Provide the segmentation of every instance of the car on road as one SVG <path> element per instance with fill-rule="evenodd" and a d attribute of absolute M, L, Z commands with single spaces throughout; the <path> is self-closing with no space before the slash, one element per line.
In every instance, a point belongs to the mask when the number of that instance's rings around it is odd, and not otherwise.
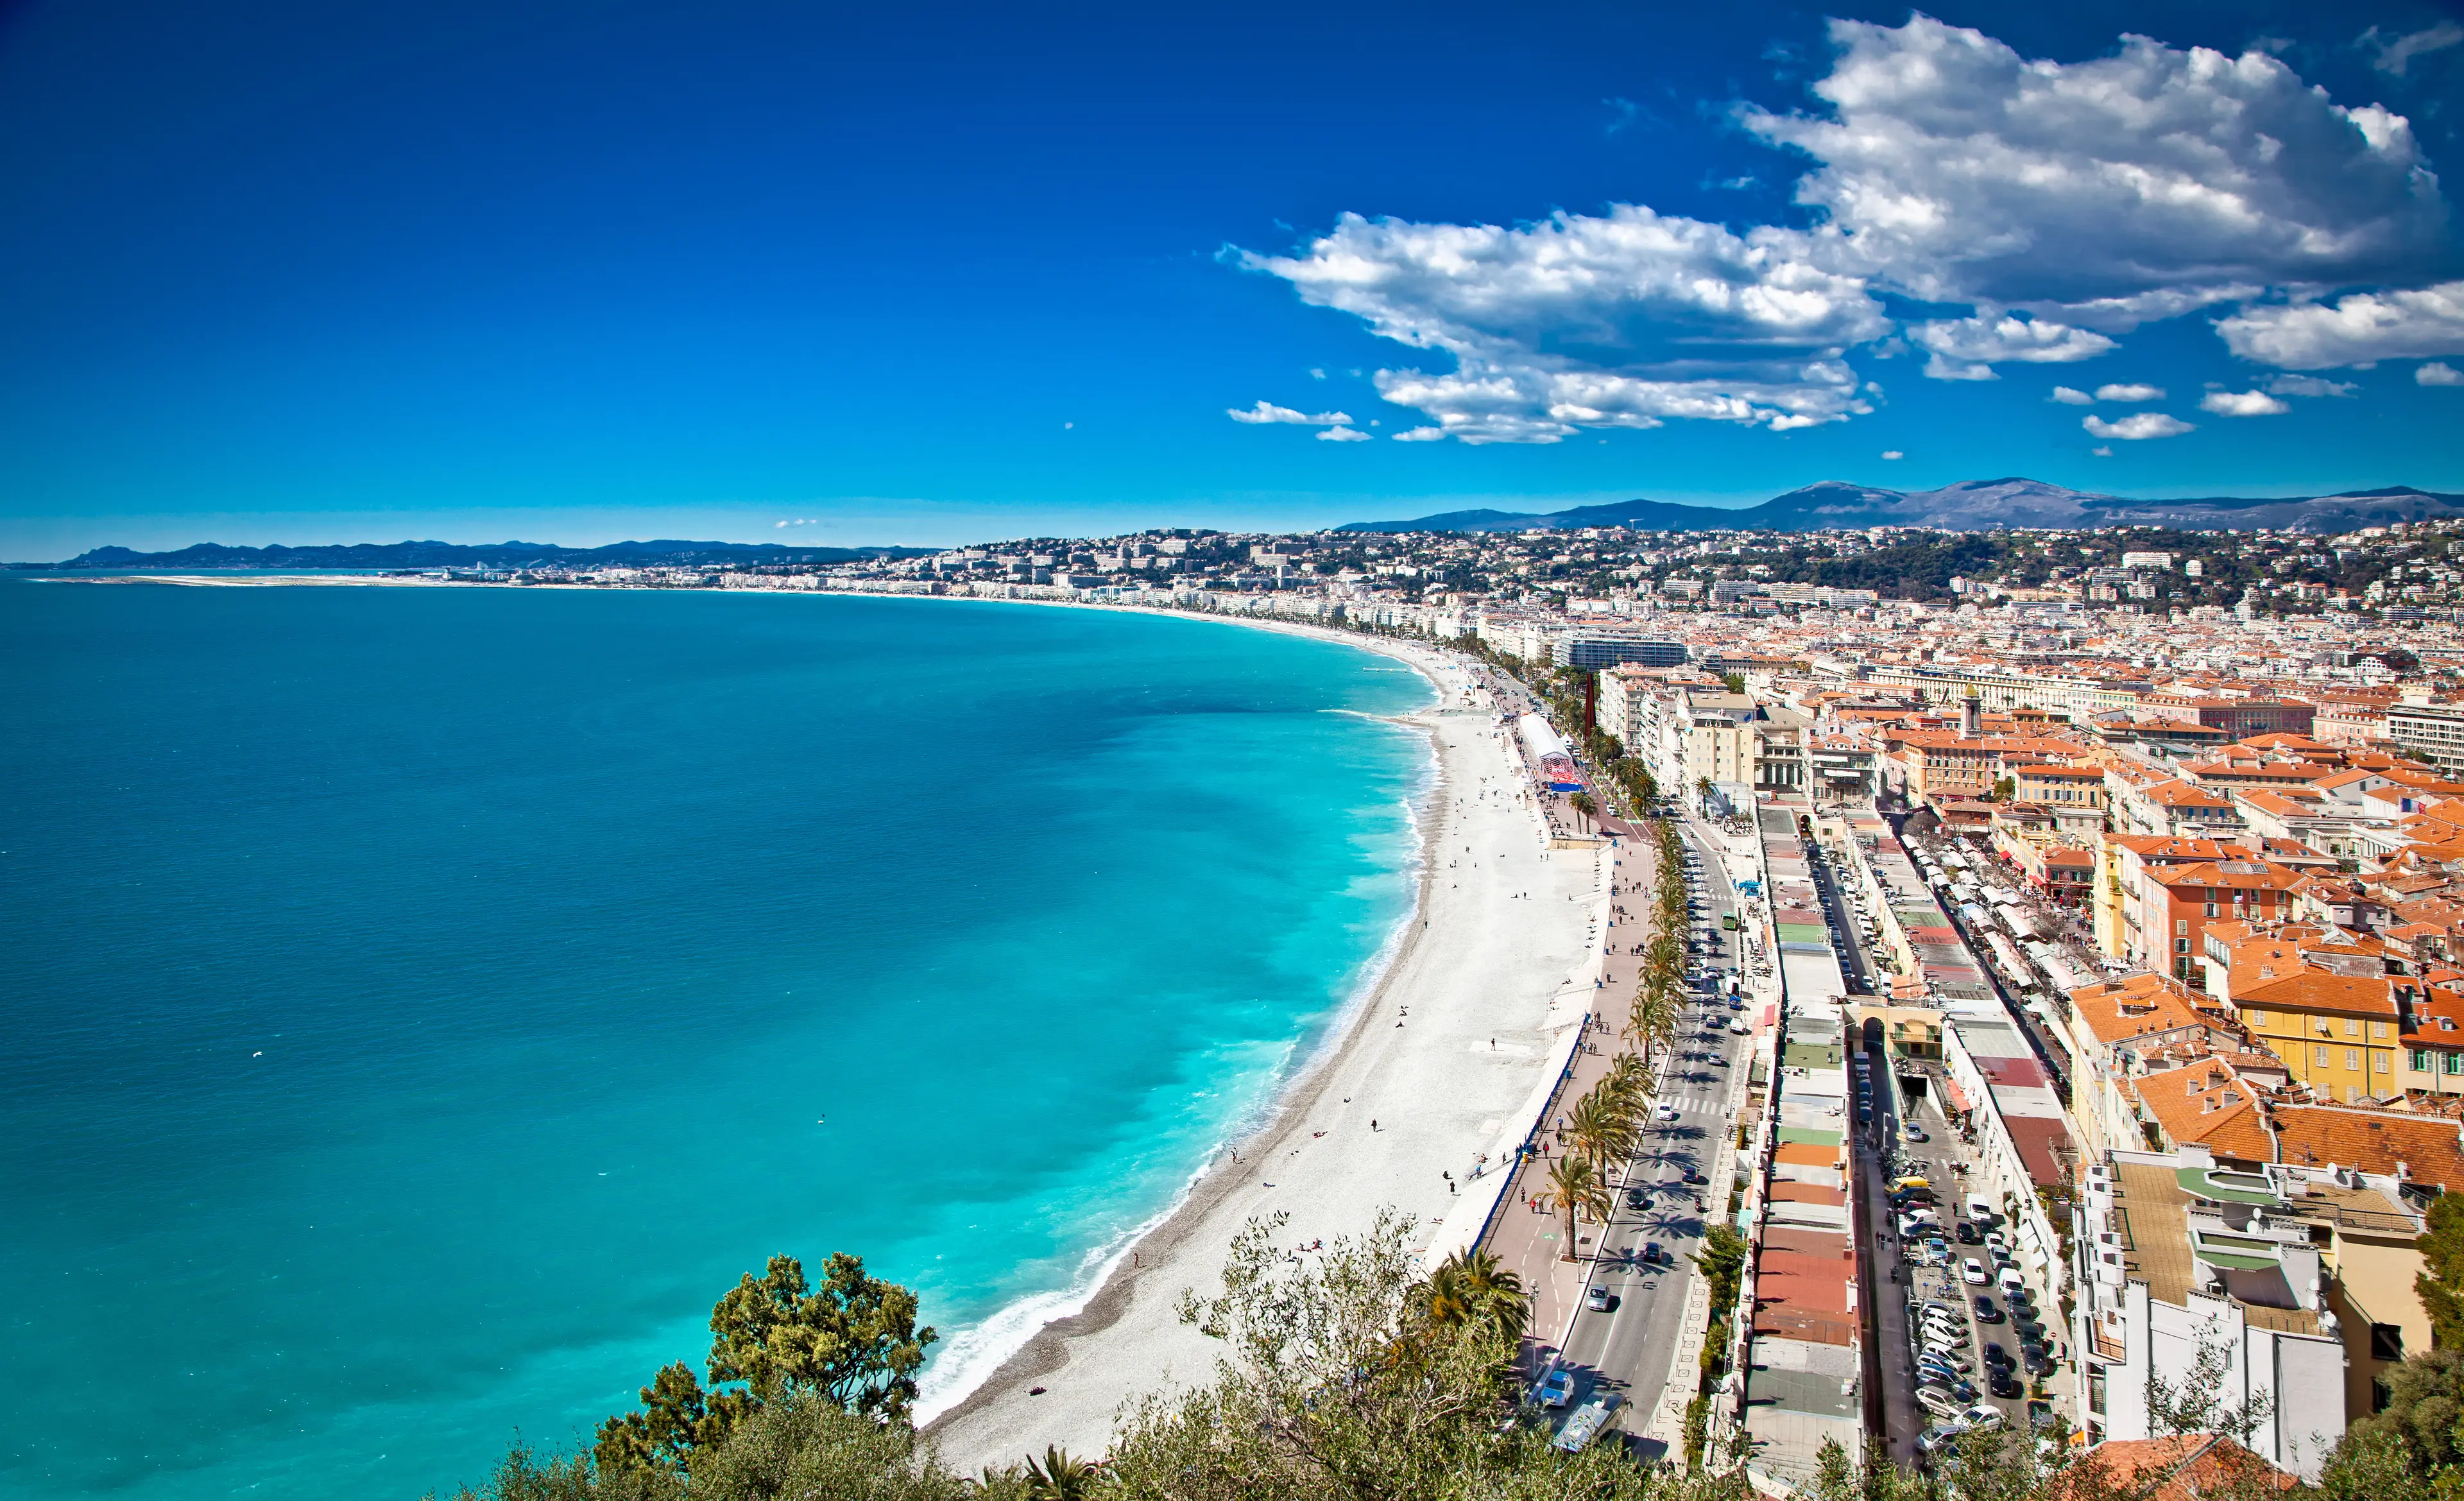
<path fill-rule="evenodd" d="M 1624 1202 L 1628 1209 L 1637 1212 L 1647 1211 L 1650 1205 L 1648 1196 L 1639 1187 L 1630 1187 L 1625 1191 Z"/>
<path fill-rule="evenodd" d="M 1646 1265 L 1657 1264 L 1662 1259 L 1664 1252 L 1659 1242 L 1653 1241 L 1645 1241 L 1639 1253 L 1639 1259 Z"/>
<path fill-rule="evenodd" d="M 1707 1177 L 1693 1169 L 1688 1169 L 1683 1175 L 1682 1181 L 1685 1183 L 1695 1185 L 1707 1185 L 1710 1181 Z"/>
<path fill-rule="evenodd" d="M 1535 1397 L 1542 1406 L 1553 1409 L 1565 1406 L 1571 1398 L 1573 1387 L 1571 1372 L 1561 1368 L 1549 1373 L 1535 1390 Z"/>
<path fill-rule="evenodd" d="M 1956 1237 L 1961 1244 L 1970 1246 L 1981 1245 L 1982 1238 L 1973 1224 L 1964 1221 L 1956 1226 Z"/>
<path fill-rule="evenodd" d="M 1913 1121 L 1909 1121 L 1903 1124 L 1902 1135 L 1903 1139 L 1910 1142 L 1924 1142 L 1930 1138 L 1922 1127 Z"/>
<path fill-rule="evenodd" d="M 2004 1416 L 1999 1410 L 1980 1403 L 1969 1408 L 1960 1416 L 1972 1431 L 1991 1428 L 1999 1425 L 2005 1421 Z"/>
<path fill-rule="evenodd" d="M 1979 1294 L 1973 1300 L 1974 1314 L 1979 1321 L 1987 1323 L 1998 1323 L 2003 1321 L 2005 1315 L 1993 1303 L 1990 1297 Z"/>
<path fill-rule="evenodd" d="M 1917 1446 L 1921 1455 L 1929 1459 L 1943 1449 L 1955 1444 L 1956 1440 L 1971 1430 L 1964 1424 L 1953 1420 L 1927 1429 L 1918 1437 Z"/>
<path fill-rule="evenodd" d="M 2008 1351 L 1999 1343 L 1988 1341 L 1983 1348 L 1983 1358 L 1990 1367 L 2013 1368 L 2015 1363 Z"/>
<path fill-rule="evenodd" d="M 1989 1279 L 1980 1262 L 1976 1258 L 1970 1257 L 1964 1260 L 1962 1271 L 1963 1279 L 1969 1284 L 1982 1286 L 1988 1283 Z"/>
<path fill-rule="evenodd" d="M 1675 1121 L 1679 1116 L 1680 1113 L 1676 1105 L 1668 1103 L 1660 1103 L 1655 1108 L 1655 1117 L 1662 1121 Z"/>
<path fill-rule="evenodd" d="M 1730 1021 L 1727 1029 L 1732 1036 L 1744 1037 L 1750 1034 L 1750 1029 L 1742 1020 Z"/>
<path fill-rule="evenodd" d="M 1620 1400 L 1617 1394 L 1609 1393 L 1595 1398 L 1578 1409 L 1566 1421 L 1553 1443 L 1555 1447 L 1569 1453 L 1578 1452 L 1592 1443 L 1607 1425 L 1614 1410 Z"/>
<path fill-rule="evenodd" d="M 1611 1305 L 1611 1295 L 1608 1289 L 1602 1284 L 1595 1283 L 1587 1291 L 1585 1300 L 1586 1308 L 1593 1312 L 1607 1312 Z"/>
<path fill-rule="evenodd" d="M 1989 1374 L 1988 1384 L 1992 1396 L 2004 1399 L 2016 1399 L 2023 1395 L 2025 1388 L 2011 1373 L 1995 1370 Z"/>

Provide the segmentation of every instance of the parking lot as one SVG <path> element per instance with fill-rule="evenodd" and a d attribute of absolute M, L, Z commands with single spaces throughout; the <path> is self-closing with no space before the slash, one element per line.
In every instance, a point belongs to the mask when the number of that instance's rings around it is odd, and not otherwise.
<path fill-rule="evenodd" d="M 2007 1226 L 1997 1206 L 1969 1196 L 1970 1159 L 1927 1090 L 1911 1105 L 1888 1060 L 1859 1055 L 1858 1079 L 1872 1071 L 1871 1121 L 1862 1132 L 1877 1243 L 1889 1269 L 1876 1320 L 1888 1434 L 1895 1456 L 1916 1457 L 1914 1437 L 1961 1416 L 1972 1425 L 2031 1421 L 2028 1395 L 2034 1380 L 2055 1371 L 2043 1312 L 2013 1263 Z M 1913 1125 L 1925 1139 L 1906 1139 Z"/>

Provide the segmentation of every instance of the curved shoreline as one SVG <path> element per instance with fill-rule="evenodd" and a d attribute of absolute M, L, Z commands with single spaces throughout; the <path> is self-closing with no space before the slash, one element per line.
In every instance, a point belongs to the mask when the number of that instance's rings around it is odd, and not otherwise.
<path fill-rule="evenodd" d="M 1421 872 L 1406 933 L 1381 975 L 1283 1090 L 1271 1113 L 1239 1143 L 1240 1168 L 1229 1171 L 1219 1154 L 1159 1225 L 1111 1261 L 1079 1308 L 1034 1330 L 1013 1354 L 924 1424 L 930 1438 L 959 1469 L 1008 1462 L 1055 1441 L 1075 1452 L 1100 1452 L 1128 1402 L 1212 1374 L 1216 1349 L 1175 1319 L 1169 1306 L 1187 1286 L 1211 1286 L 1232 1234 L 1253 1217 L 1287 1212 L 1295 1256 L 1314 1239 L 1358 1231 L 1380 1203 L 1416 1211 L 1423 1248 L 1466 1199 L 1453 1196 L 1547 1071 L 1548 1041 L 1580 1015 L 1551 1010 L 1554 1000 L 1578 983 L 1593 945 L 1586 926 L 1598 866 L 1587 857 L 1551 859 L 1536 813 L 1521 797 L 1521 765 L 1504 750 L 1487 709 L 1462 709 L 1457 689 L 1469 675 L 1428 648 L 1283 622 L 1187 616 L 1340 642 L 1400 660 L 1432 682 L 1438 701 L 1403 720 L 1428 735 L 1438 767 L 1421 838 Z M 1311 1144 L 1339 1132 L 1349 1143 L 1336 1154 L 1313 1153 Z M 1410 1018 L 1419 1032 L 1379 1026 L 1392 1013 Z M 1101 609 L 1062 602 L 981 601 Z"/>
<path fill-rule="evenodd" d="M 1416 793 L 1426 808 L 1411 817 L 1419 872 L 1410 907 L 1403 912 L 1327 1026 L 1251 1123 L 1220 1140 L 1165 1208 L 1108 1250 L 1084 1285 L 1062 1290 L 1057 1306 L 1078 1305 L 1034 1325 L 1012 1349 L 945 1400 L 937 1391 L 919 1402 L 918 1424 L 925 1431 L 964 1419 L 1013 1389 L 1062 1368 L 1067 1341 L 1101 1333 L 1118 1321 L 1135 1281 L 1150 1270 L 1144 1252 L 1155 1248 L 1157 1262 L 1185 1242 L 1237 1180 L 1221 1170 L 1223 1157 L 1281 1135 L 1296 1113 L 1305 1113 L 1322 1093 L 1334 1063 L 1351 1048 L 1426 932 L 1435 842 L 1445 786 L 1444 766 L 1426 717 L 1444 709 L 1449 692 L 1431 666 L 1404 651 L 1363 648 L 1408 665 L 1426 681 L 1435 699 L 1429 708 L 1405 716 L 1364 716 L 1418 733 L 1427 759 L 1428 782 Z M 1261 627 L 1345 645 L 1362 645 L 1345 633 L 1278 622 L 1225 620 L 1226 624 Z M 1154 614 L 1067 602 L 990 600 L 966 603 L 1008 604 Z M 1045 1292 L 997 1309 L 983 1322 L 993 1321 Z"/>

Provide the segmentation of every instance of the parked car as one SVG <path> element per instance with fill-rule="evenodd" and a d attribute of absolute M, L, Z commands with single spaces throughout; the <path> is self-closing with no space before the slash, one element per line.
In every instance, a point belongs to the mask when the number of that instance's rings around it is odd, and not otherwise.
<path fill-rule="evenodd" d="M 2016 1399 L 2023 1395 L 2025 1388 L 2012 1374 L 1999 1370 L 1989 1372 L 1988 1384 L 1992 1396 L 2004 1399 Z"/>
<path fill-rule="evenodd" d="M 1956 1237 L 1961 1244 L 1970 1246 L 1980 1245 L 1982 1238 L 1972 1224 L 1963 1221 L 1956 1227 Z"/>
<path fill-rule="evenodd" d="M 1573 1388 L 1571 1372 L 1561 1368 L 1549 1373 L 1536 1388 L 1535 1395 L 1541 1405 L 1550 1408 L 1562 1408 L 1570 1401 Z"/>
<path fill-rule="evenodd" d="M 1587 1291 L 1585 1300 L 1586 1308 L 1593 1312 L 1607 1312 L 1611 1305 L 1611 1296 L 1608 1289 L 1603 1285 L 1595 1282 Z"/>
<path fill-rule="evenodd" d="M 1982 1286 L 1987 1284 L 1989 1279 L 1981 1264 L 1976 1258 L 1970 1257 L 1964 1260 L 1962 1275 L 1968 1284 Z"/>
<path fill-rule="evenodd" d="M 1903 1124 L 1902 1135 L 1903 1139 L 1912 1142 L 1924 1142 L 1930 1138 L 1921 1126 L 1912 1121 Z"/>
<path fill-rule="evenodd" d="M 1958 1438 L 1970 1431 L 1966 1424 L 1954 1420 L 1927 1429 L 1918 1437 L 1917 1446 L 1921 1455 L 1929 1459 L 1943 1449 L 1955 1444 Z"/>
<path fill-rule="evenodd" d="M 1957 1418 L 1964 1405 L 1945 1391 L 1929 1386 L 1919 1386 L 1914 1398 L 1921 1407 L 1937 1419 L 1947 1420 Z"/>
<path fill-rule="evenodd" d="M 2005 1421 L 2004 1416 L 1999 1410 L 1978 1403 L 1961 1414 L 1961 1420 L 1967 1424 L 1971 1431 L 1987 1429 L 2000 1425 Z"/>
<path fill-rule="evenodd" d="M 1975 1318 L 1986 1323 L 1998 1323 L 2004 1320 L 2005 1315 L 1992 1302 L 1991 1298 L 1983 1295 L 1978 1295 L 1973 1299 Z"/>

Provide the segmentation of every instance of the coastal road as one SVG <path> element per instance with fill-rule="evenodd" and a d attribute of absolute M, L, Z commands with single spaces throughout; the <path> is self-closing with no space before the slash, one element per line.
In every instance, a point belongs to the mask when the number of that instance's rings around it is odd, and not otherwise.
<path fill-rule="evenodd" d="M 1617 1393 L 1628 1406 L 1625 1430 L 1639 1432 L 1663 1395 L 1674 1358 L 1682 1380 L 1695 1371 L 1693 1353 L 1677 1351 L 1703 1235 L 1727 1210 L 1731 1181 L 1687 1183 L 1686 1176 L 1706 1177 L 1723 1140 L 1736 1129 L 1727 1109 L 1734 1071 L 1746 1067 L 1751 1042 L 1726 1030 L 1735 1013 L 1711 989 L 1735 961 L 1738 936 L 1722 931 L 1721 917 L 1735 906 L 1714 848 L 1690 884 L 1698 905 L 1694 916 L 1707 919 L 1716 952 L 1700 954 L 1708 973 L 1690 988 L 1681 1033 L 1662 1068 L 1658 1105 L 1674 1110 L 1674 1119 L 1661 1119 L 1657 1107 L 1642 1146 L 1618 1188 L 1615 1214 L 1602 1234 L 1590 1283 L 1608 1292 L 1607 1309 L 1578 1311 L 1557 1362 L 1573 1378 L 1573 1410 L 1596 1391 Z M 1686 828 L 1690 850 L 1701 837 Z M 1628 1196 L 1639 1190 L 1640 1206 Z"/>

